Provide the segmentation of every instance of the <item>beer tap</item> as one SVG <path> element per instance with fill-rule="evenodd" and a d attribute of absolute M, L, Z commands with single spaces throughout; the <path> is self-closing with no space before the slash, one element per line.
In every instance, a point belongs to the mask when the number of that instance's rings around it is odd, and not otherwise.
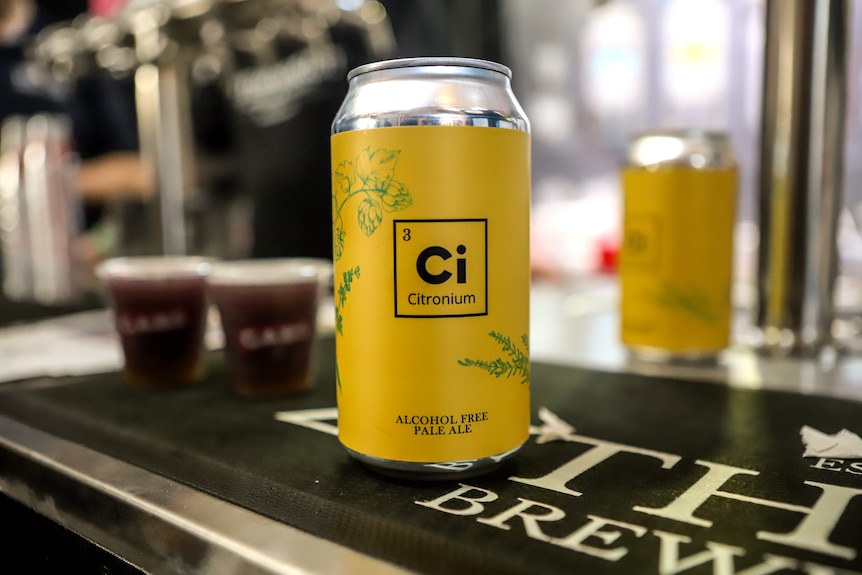
<path fill-rule="evenodd" d="M 329 43 L 328 28 L 338 23 L 352 25 L 364 33 L 372 54 L 390 55 L 395 41 L 383 6 L 371 1 L 354 11 L 340 9 L 333 0 L 131 0 L 111 18 L 85 14 L 74 21 L 47 29 L 32 47 L 32 60 L 39 63 L 44 73 L 69 81 L 101 69 L 117 77 L 133 77 L 141 156 L 152 171 L 156 193 L 144 201 L 118 201 L 110 208 L 119 215 L 119 254 L 181 254 L 200 250 L 206 240 L 202 234 L 206 197 L 201 193 L 190 109 L 192 85 L 199 81 L 226 81 L 234 70 L 236 53 L 248 53 L 259 65 L 277 57 L 276 43 L 290 37 L 311 48 Z"/>
<path fill-rule="evenodd" d="M 194 222 L 200 211 L 200 195 L 197 182 L 189 100 L 191 67 L 200 44 L 199 31 L 213 7 L 213 0 L 187 0 L 174 2 L 148 0 L 143 2 L 131 2 L 118 16 L 130 33 L 136 64 L 134 71 L 135 99 L 142 159 L 152 168 L 158 192 L 144 204 L 142 233 L 137 237 L 127 233 L 124 252 L 179 255 L 198 249 L 200 238 L 196 236 Z"/>

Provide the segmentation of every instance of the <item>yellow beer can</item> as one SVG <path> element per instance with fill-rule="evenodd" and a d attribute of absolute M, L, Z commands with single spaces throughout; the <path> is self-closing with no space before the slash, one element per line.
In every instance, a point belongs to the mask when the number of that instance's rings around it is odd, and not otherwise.
<path fill-rule="evenodd" d="M 512 455 L 528 439 L 530 418 L 529 303 L 530 148 L 529 123 L 511 90 L 509 69 L 497 63 L 464 58 L 416 58 L 378 62 L 359 67 L 348 75 L 349 91 L 333 124 L 331 142 L 336 324 L 337 385 L 339 439 L 353 457 L 384 474 L 423 479 L 446 479 L 486 472 Z"/>
<path fill-rule="evenodd" d="M 631 139 L 623 172 L 623 237 L 620 257 L 619 276 L 621 290 L 620 329 L 622 342 L 637 358 L 695 360 L 713 358 L 728 345 L 730 332 L 733 243 L 737 188 L 737 167 L 727 136 L 722 133 L 697 130 L 652 131 Z"/>

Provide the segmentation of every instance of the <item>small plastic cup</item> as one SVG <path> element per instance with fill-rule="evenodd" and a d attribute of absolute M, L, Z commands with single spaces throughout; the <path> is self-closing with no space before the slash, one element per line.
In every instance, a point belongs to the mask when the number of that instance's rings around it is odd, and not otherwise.
<path fill-rule="evenodd" d="M 210 294 L 219 312 L 224 336 L 225 352 L 233 390 L 240 395 L 252 397 L 266 397 L 296 395 L 309 391 L 314 385 L 314 361 L 317 339 L 317 318 L 319 302 L 332 274 L 332 263 L 325 259 L 302 258 L 285 258 L 233 261 L 214 264 L 208 279 Z"/>
<path fill-rule="evenodd" d="M 205 372 L 204 337 L 206 326 L 208 306 L 206 281 L 213 259 L 191 256 L 155 256 L 110 259 L 98 265 L 95 272 L 105 286 L 124 357 L 124 371 L 127 381 L 138 388 L 169 388 L 190 385 L 202 379 Z"/>

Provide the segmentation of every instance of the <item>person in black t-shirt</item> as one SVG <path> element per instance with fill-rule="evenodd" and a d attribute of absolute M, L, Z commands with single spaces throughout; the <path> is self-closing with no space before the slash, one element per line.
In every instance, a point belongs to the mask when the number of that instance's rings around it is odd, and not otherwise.
<path fill-rule="evenodd" d="M 237 176 L 239 193 L 252 200 L 253 212 L 251 257 L 274 257 L 297 256 L 332 258 L 330 135 L 331 124 L 348 89 L 347 73 L 355 67 L 372 61 L 401 56 L 444 55 L 447 49 L 445 13 L 434 0 L 384 3 L 397 9 L 397 28 L 377 29 L 377 43 L 370 42 L 367 31 L 343 18 L 329 27 L 325 33 L 329 41 L 310 43 L 285 33 L 277 37 L 264 49 L 255 50 L 232 48 L 231 53 L 232 64 L 219 82 L 218 88 L 196 98 L 194 106 L 200 149 L 210 154 L 231 150 L 238 169 Z"/>
<path fill-rule="evenodd" d="M 212 85 L 205 96 L 199 95 L 193 107 L 199 131 L 200 146 L 205 154 L 231 149 L 237 165 L 236 177 L 239 193 L 250 199 L 253 207 L 251 257 L 332 257 L 329 134 L 332 121 L 346 92 L 346 75 L 350 69 L 373 58 L 362 31 L 351 24 L 335 23 L 325 33 L 329 39 L 310 43 L 285 33 L 275 37 L 265 49 L 254 51 L 232 47 L 230 65 L 214 90 Z"/>

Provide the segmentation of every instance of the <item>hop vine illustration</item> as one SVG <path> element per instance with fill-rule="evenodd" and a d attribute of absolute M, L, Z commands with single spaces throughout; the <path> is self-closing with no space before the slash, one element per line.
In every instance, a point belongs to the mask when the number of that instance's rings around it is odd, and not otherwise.
<path fill-rule="evenodd" d="M 529 348 L 528 338 L 526 334 L 522 335 L 521 340 L 525 351 L 522 350 L 508 337 L 493 331 L 488 334 L 499 344 L 503 352 L 507 354 L 509 358 L 499 358 L 489 361 L 469 358 L 457 361 L 461 366 L 472 366 L 480 368 L 497 378 L 504 376 L 508 378 L 520 376 L 522 384 L 530 382 L 530 367 L 528 354 Z"/>
<path fill-rule="evenodd" d="M 342 310 L 347 300 L 347 296 L 351 290 L 352 282 L 360 277 L 360 267 L 356 266 L 355 268 L 351 268 L 343 272 L 342 279 L 337 288 L 337 297 L 335 302 L 336 322 L 336 328 L 339 334 L 343 334 L 343 321 Z"/>
<path fill-rule="evenodd" d="M 412 205 L 413 198 L 406 185 L 394 179 L 397 162 L 401 152 L 397 150 L 378 149 L 373 152 L 369 146 L 363 150 L 353 162 L 345 161 L 339 164 L 335 171 L 332 195 L 334 221 L 333 232 L 334 254 L 335 260 L 340 260 L 343 254 L 346 235 L 342 213 L 347 203 L 355 197 L 361 197 L 357 210 L 357 220 L 359 227 L 367 237 L 373 235 L 383 222 L 385 213 L 400 211 Z"/>

